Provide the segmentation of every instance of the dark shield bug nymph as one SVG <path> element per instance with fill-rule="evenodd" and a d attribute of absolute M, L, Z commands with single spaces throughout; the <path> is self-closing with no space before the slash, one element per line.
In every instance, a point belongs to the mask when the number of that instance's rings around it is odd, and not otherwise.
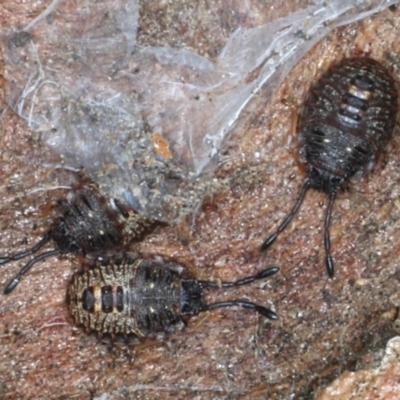
<path fill-rule="evenodd" d="M 300 158 L 306 163 L 307 175 L 298 199 L 293 208 L 276 230 L 261 246 L 262 251 L 266 250 L 277 238 L 290 222 L 298 210 L 309 187 L 325 192 L 329 197 L 325 220 L 324 245 L 325 245 L 327 270 L 330 277 L 334 276 L 334 265 L 330 250 L 330 242 L 329 229 L 333 203 L 338 190 L 344 187 L 350 178 L 371 170 L 391 138 L 395 127 L 398 107 L 398 94 L 395 81 L 385 67 L 371 58 L 347 58 L 330 68 L 317 82 L 310 92 L 304 104 L 298 123 Z"/>
<path fill-rule="evenodd" d="M 102 254 L 108 250 L 121 251 L 129 243 L 141 240 L 145 234 L 154 229 L 160 223 L 145 218 L 126 205 L 121 204 L 118 200 L 114 199 L 108 201 L 93 188 L 81 188 L 71 192 L 59 205 L 60 217 L 54 220 L 49 230 L 38 243 L 29 249 L 7 257 L 0 257 L 0 265 L 24 258 L 35 253 L 51 240 L 55 241 L 55 248 L 37 255 L 24 265 L 5 287 L 4 294 L 10 293 L 18 284 L 21 278 L 35 263 L 48 257 L 62 254 L 77 253 L 84 255 L 94 253 Z"/>
<path fill-rule="evenodd" d="M 206 288 L 221 288 L 235 287 L 249 284 L 257 280 L 266 278 L 278 272 L 279 268 L 271 267 L 256 274 L 234 282 L 226 282 L 218 283 L 195 279 L 188 269 L 183 266 L 172 261 L 165 261 L 155 258 L 143 258 L 133 253 L 115 255 L 110 259 L 97 263 L 94 268 L 83 270 L 73 276 L 67 290 L 67 305 L 69 313 L 77 326 L 82 326 L 89 332 L 96 332 L 101 336 L 105 334 L 114 337 L 121 335 L 125 337 L 148 337 L 155 336 L 159 333 L 173 332 L 182 322 L 186 322 L 190 317 L 205 311 L 221 307 L 238 306 L 253 310 L 270 319 L 277 319 L 277 315 L 272 311 L 260 305 L 244 300 L 233 300 L 213 303 L 209 304 L 205 303 L 203 293 Z"/>

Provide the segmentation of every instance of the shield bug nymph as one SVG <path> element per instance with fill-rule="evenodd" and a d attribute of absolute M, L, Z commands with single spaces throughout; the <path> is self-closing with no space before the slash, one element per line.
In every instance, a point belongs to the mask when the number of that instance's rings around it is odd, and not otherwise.
<path fill-rule="evenodd" d="M 122 251 L 129 243 L 136 242 L 142 239 L 144 235 L 152 231 L 160 223 L 153 220 L 147 219 L 128 206 L 115 199 L 107 199 L 99 194 L 98 190 L 93 187 L 83 187 L 70 192 L 68 196 L 59 203 L 59 217 L 54 220 L 50 228 L 38 243 L 29 249 L 9 256 L 0 257 L 0 264 L 21 259 L 34 254 L 52 240 L 55 244 L 55 248 L 41 253 L 35 256 L 21 268 L 19 272 L 9 281 L 4 290 L 4 294 L 9 294 L 18 284 L 22 276 L 27 273 L 35 263 L 48 257 L 64 254 L 76 253 L 84 255 L 89 254 L 103 254 L 109 250 Z"/>
<path fill-rule="evenodd" d="M 261 305 L 245 300 L 237 299 L 207 304 L 204 299 L 204 290 L 214 288 L 231 288 L 249 284 L 257 280 L 264 279 L 277 273 L 280 268 L 272 267 L 251 276 L 232 282 L 215 283 L 211 281 L 199 280 L 184 266 L 172 261 L 165 261 L 157 257 L 144 257 L 134 253 L 118 254 L 103 261 L 98 260 L 94 268 L 86 268 L 74 274 L 67 290 L 67 302 L 68 310 L 75 324 L 83 327 L 89 332 L 97 332 L 100 336 L 106 334 L 112 337 L 119 336 L 143 338 L 155 336 L 160 333 L 173 332 L 181 323 L 202 312 L 222 307 L 237 306 L 253 310 L 270 319 L 277 319 L 275 312 Z"/>
<path fill-rule="evenodd" d="M 307 191 L 311 188 L 325 192 L 329 198 L 325 219 L 324 238 L 327 272 L 331 278 L 334 274 L 334 264 L 331 252 L 329 229 L 333 204 L 338 191 L 346 186 L 350 178 L 372 170 L 392 136 L 396 123 L 398 108 L 398 94 L 396 82 L 389 72 L 382 64 L 368 57 L 345 58 L 344 60 L 328 69 L 309 92 L 298 121 L 299 148 L 300 158 L 306 164 L 307 175 L 299 196 L 294 206 L 273 234 L 262 243 L 261 251 L 265 250 L 273 244 L 279 235 L 288 225 L 300 207 Z"/>

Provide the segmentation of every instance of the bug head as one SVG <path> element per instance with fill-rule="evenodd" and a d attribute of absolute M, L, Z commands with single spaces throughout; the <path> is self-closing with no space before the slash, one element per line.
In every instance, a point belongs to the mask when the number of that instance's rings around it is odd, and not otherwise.
<path fill-rule="evenodd" d="M 60 252 L 65 254 L 70 253 L 75 253 L 83 250 L 81 246 L 76 239 L 76 235 L 69 229 L 67 225 L 62 218 L 54 223 L 52 227 L 49 232 L 50 239 L 54 241 L 56 245 Z"/>
<path fill-rule="evenodd" d="M 12 261 L 16 261 L 34 255 L 34 256 L 31 260 L 21 267 L 19 271 L 9 282 L 2 293 L 9 294 L 15 289 L 23 275 L 25 275 L 37 262 L 49 257 L 69 253 L 75 253 L 83 250 L 81 245 L 77 240 L 78 235 L 72 230 L 68 226 L 64 218 L 58 218 L 53 223 L 51 227 L 39 242 L 29 249 L 21 252 L 16 253 L 6 257 L 0 257 L 0 264 L 5 264 Z M 43 248 L 49 241 L 53 241 L 55 245 L 54 249 L 37 254 L 39 250 Z"/>
<path fill-rule="evenodd" d="M 203 297 L 203 286 L 195 279 L 181 280 L 181 299 L 180 297 L 181 311 L 182 315 L 196 315 L 203 311 L 205 307 Z"/>
<path fill-rule="evenodd" d="M 342 186 L 343 182 L 343 178 L 323 170 L 310 165 L 308 168 L 307 177 L 307 184 L 309 188 L 313 188 L 323 192 L 329 196 L 338 191 Z"/>

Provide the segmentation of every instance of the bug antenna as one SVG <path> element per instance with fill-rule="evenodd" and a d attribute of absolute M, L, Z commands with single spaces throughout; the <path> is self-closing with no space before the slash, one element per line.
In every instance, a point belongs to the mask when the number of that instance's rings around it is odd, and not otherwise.
<path fill-rule="evenodd" d="M 235 299 L 235 300 L 211 303 L 212 304 L 204 304 L 202 311 L 212 310 L 216 308 L 238 306 L 249 309 L 251 309 L 268 318 L 273 320 L 278 319 L 278 315 L 271 310 L 265 307 L 249 301 Z M 211 287 L 215 288 L 228 287 L 233 287 L 246 285 L 258 280 L 267 278 L 275 274 L 279 271 L 279 267 L 270 267 L 254 275 L 246 277 L 242 279 L 232 282 L 226 282 L 218 283 L 210 281 L 198 281 L 202 287 Z"/>
<path fill-rule="evenodd" d="M 247 309 L 251 309 L 268 318 L 274 320 L 278 319 L 277 314 L 271 310 L 265 307 L 252 302 L 247 301 L 243 300 L 232 300 L 228 301 L 217 302 L 213 303 L 204 305 L 203 311 L 213 310 L 213 309 L 225 307 L 239 306 Z"/>
<path fill-rule="evenodd" d="M 239 280 L 231 282 L 221 282 L 219 283 L 211 281 L 204 281 L 200 280 L 198 281 L 202 287 L 211 287 L 215 288 L 228 287 L 233 287 L 246 285 L 258 280 L 267 278 L 275 274 L 279 271 L 279 267 L 271 267 L 257 273 L 257 274 L 243 278 Z"/>
<path fill-rule="evenodd" d="M 48 233 L 44 235 L 42 239 L 35 245 L 31 248 L 22 252 L 17 253 L 13 255 L 6 257 L 0 257 L 0 265 L 6 264 L 7 263 L 11 261 L 14 261 L 19 260 L 33 254 L 43 247 L 46 243 L 50 241 L 51 237 L 50 232 L 48 232 Z"/>
<path fill-rule="evenodd" d="M 59 255 L 61 251 L 58 249 L 54 249 L 40 254 L 35 257 L 21 268 L 19 272 L 12 278 L 6 286 L 3 292 L 4 295 L 11 293 L 15 288 L 18 284 L 22 276 L 28 272 L 33 265 L 39 261 L 52 256 Z"/>
<path fill-rule="evenodd" d="M 264 251 L 270 247 L 275 241 L 280 233 L 286 228 L 298 211 L 305 197 L 306 192 L 310 187 L 310 183 L 307 178 L 303 185 L 299 196 L 296 202 L 291 211 L 285 218 L 279 226 L 275 233 L 268 237 L 262 244 L 259 251 Z"/>
<path fill-rule="evenodd" d="M 329 202 L 327 208 L 325 219 L 324 236 L 324 243 L 326 255 L 326 265 L 329 278 L 333 278 L 334 274 L 334 262 L 330 252 L 331 247 L 330 244 L 330 236 L 329 232 L 332 210 L 334 201 L 336 196 L 336 192 L 334 192 L 329 195 Z"/>

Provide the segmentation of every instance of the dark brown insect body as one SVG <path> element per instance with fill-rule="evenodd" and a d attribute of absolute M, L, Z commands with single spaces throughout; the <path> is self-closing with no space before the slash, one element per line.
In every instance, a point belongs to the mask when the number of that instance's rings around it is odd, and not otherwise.
<path fill-rule="evenodd" d="M 88 254 L 93 253 L 103 253 L 109 250 L 121 250 L 130 242 L 140 241 L 144 235 L 154 229 L 158 225 L 156 221 L 146 219 L 135 211 L 114 199 L 108 202 L 94 189 L 81 188 L 73 192 L 64 200 L 60 204 L 60 212 L 61 216 L 54 221 L 50 229 L 38 243 L 30 249 L 7 257 L 0 257 L 0 265 L 11 261 L 18 260 L 35 253 L 52 239 L 55 243 L 55 249 L 44 252 L 36 256 L 26 264 L 20 270 L 10 281 L 5 288 L 4 294 L 10 293 L 17 285 L 22 276 L 38 261 L 48 257 L 61 254 L 74 253 Z"/>
<path fill-rule="evenodd" d="M 219 284 L 195 279 L 191 273 L 183 266 L 171 261 L 161 261 L 155 258 L 144 259 L 135 254 L 128 253 L 127 255 L 118 255 L 102 263 L 98 263 L 95 268 L 79 272 L 74 275 L 67 289 L 67 303 L 69 312 L 76 324 L 84 327 L 87 331 L 114 336 L 119 335 L 139 337 L 153 336 L 160 332 L 169 332 L 174 330 L 177 324 L 184 322 L 191 316 L 220 307 L 239 306 L 255 310 L 264 316 L 271 319 L 277 319 L 277 315 L 272 311 L 260 305 L 244 300 L 234 300 L 209 304 L 204 303 L 203 292 L 206 287 L 231 287 L 245 285 L 259 279 L 264 279 L 278 272 L 279 268 L 273 267 L 265 270 L 255 275 L 238 281 Z"/>
<path fill-rule="evenodd" d="M 327 271 L 331 278 L 334 274 L 334 265 L 330 250 L 329 229 L 332 207 L 337 191 L 345 186 L 348 180 L 355 175 L 371 170 L 392 136 L 396 121 L 398 106 L 398 94 L 395 81 L 386 68 L 376 61 L 366 58 L 348 58 L 330 68 L 317 82 L 308 95 L 298 122 L 298 127 L 300 146 L 300 156 L 307 166 L 307 176 L 299 197 L 291 212 L 280 225 L 275 233 L 265 240 L 261 247 L 262 251 L 268 248 L 288 225 L 298 210 L 308 189 L 313 188 L 324 192 L 330 197 L 325 220 L 325 243 Z"/>

